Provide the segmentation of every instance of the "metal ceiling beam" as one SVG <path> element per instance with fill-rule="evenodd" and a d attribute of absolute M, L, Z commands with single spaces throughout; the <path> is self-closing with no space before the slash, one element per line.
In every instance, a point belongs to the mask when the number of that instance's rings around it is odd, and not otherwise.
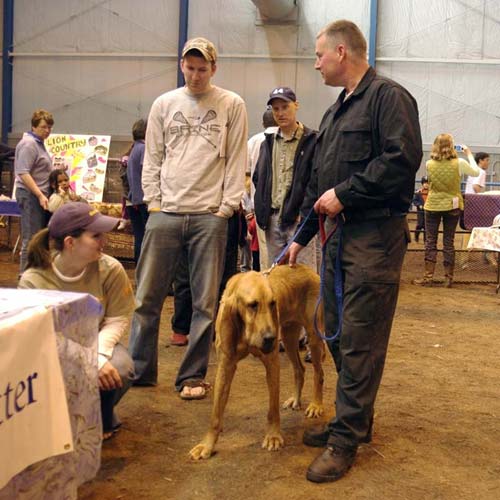
<path fill-rule="evenodd" d="M 179 0 L 179 25 L 178 48 L 178 59 L 180 60 L 182 54 L 182 50 L 188 38 L 188 26 L 189 4 L 189 0 Z M 180 65 L 178 65 L 177 72 L 177 87 L 182 87 L 185 83 L 184 77 L 180 68 Z"/>

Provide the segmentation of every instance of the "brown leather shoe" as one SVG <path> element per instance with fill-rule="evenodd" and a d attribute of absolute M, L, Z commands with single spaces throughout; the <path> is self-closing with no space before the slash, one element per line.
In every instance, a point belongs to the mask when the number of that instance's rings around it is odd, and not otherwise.
<path fill-rule="evenodd" d="M 342 448 L 334 446 L 328 446 L 311 464 L 308 469 L 306 475 L 307 480 L 317 483 L 332 482 L 337 480 L 345 475 L 354 463 L 357 450 L 356 448 Z"/>
<path fill-rule="evenodd" d="M 312 427 L 305 430 L 303 434 L 303 442 L 306 446 L 315 447 L 326 447 L 330 434 L 327 425 L 317 425 Z"/>

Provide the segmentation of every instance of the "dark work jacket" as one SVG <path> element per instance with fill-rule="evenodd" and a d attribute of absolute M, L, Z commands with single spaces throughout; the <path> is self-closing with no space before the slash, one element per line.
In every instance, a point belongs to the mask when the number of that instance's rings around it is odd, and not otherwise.
<path fill-rule="evenodd" d="M 342 91 L 337 100 L 326 112 L 321 122 L 317 140 L 313 171 L 301 212 L 304 217 L 312 205 L 326 191 L 334 187 L 337 196 L 345 208 L 343 212 L 346 220 L 364 220 L 393 214 L 400 215 L 407 212 L 412 200 L 416 173 L 422 159 L 422 145 L 417 104 L 409 92 L 392 80 L 380 76 L 370 67 L 348 100 L 344 102 L 346 91 Z M 296 241 L 304 246 L 318 231 L 318 220 L 316 216 L 309 220 Z"/>
<path fill-rule="evenodd" d="M 297 220 L 311 174 L 317 132 L 304 126 L 304 132 L 297 146 L 295 155 L 291 185 L 284 198 L 281 219 L 281 225 L 285 227 L 293 225 Z M 272 192 L 272 171 L 273 149 L 275 134 L 265 134 L 265 139 L 262 144 L 252 180 L 255 187 L 254 207 L 257 224 L 264 230 L 269 227 L 269 219 L 271 214 Z"/>

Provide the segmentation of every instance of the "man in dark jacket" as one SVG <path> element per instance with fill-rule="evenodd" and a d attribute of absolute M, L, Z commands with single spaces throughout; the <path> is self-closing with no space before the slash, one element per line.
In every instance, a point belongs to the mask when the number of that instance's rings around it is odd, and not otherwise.
<path fill-rule="evenodd" d="M 296 117 L 299 105 L 293 90 L 287 87 L 278 87 L 271 92 L 267 104 L 271 106 L 274 118 L 279 127 L 275 134 L 266 134 L 261 149 L 253 177 L 255 188 L 254 206 L 257 223 L 265 232 L 268 257 L 268 266 L 270 266 L 293 236 L 297 227 L 300 209 L 310 177 L 316 137 L 316 131 L 310 129 L 298 121 Z M 300 262 L 317 269 L 316 254 L 313 241 L 301 255 Z"/>
<path fill-rule="evenodd" d="M 320 71 L 326 85 L 344 87 L 337 100 L 325 113 L 318 134 L 314 167 L 302 210 L 314 205 L 317 214 L 327 215 L 326 230 L 333 226 L 335 217 L 340 226 L 327 244 L 324 300 L 326 333 L 333 338 L 340 327 L 338 336 L 328 342 L 338 372 L 335 416 L 326 427 L 309 429 L 304 434 L 304 444 L 326 448 L 309 466 L 306 477 L 313 482 L 335 481 L 344 475 L 354 463 L 358 445 L 371 440 L 375 398 L 381 380 L 392 322 L 397 300 L 401 268 L 409 237 L 406 215 L 412 199 L 415 176 L 421 162 L 422 148 L 417 105 L 410 93 L 393 81 L 378 75 L 367 63 L 365 39 L 358 27 L 350 21 L 341 20 L 328 25 L 319 33 L 316 43 L 316 69 Z M 290 248 L 290 264 L 294 264 L 298 253 L 319 228 L 317 219 L 311 221 Z M 339 273 L 341 280 L 339 299 L 335 297 L 334 275 Z"/>

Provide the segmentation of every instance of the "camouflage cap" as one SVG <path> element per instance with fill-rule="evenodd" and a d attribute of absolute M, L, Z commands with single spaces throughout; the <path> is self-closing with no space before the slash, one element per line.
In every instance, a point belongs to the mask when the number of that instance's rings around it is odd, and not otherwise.
<path fill-rule="evenodd" d="M 193 50 L 199 51 L 206 61 L 211 63 L 215 63 L 217 59 L 217 54 L 216 49 L 212 42 L 206 39 L 201 37 L 196 37 L 198 38 L 193 38 L 187 41 L 184 46 L 182 52 L 182 57 L 185 57 L 187 53 Z"/>

